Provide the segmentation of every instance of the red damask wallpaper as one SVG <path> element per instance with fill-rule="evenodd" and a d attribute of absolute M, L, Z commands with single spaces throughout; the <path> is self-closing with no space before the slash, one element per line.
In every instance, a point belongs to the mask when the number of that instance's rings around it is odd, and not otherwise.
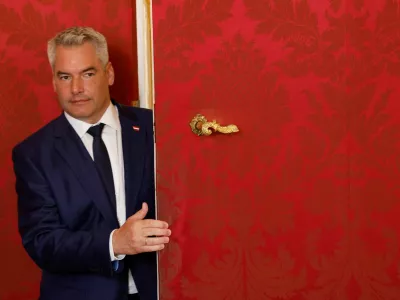
<path fill-rule="evenodd" d="M 1 0 L 0 5 L 0 154 L 0 235 L 1 242 L 0 253 L 1 261 L 0 284 L 0 300 L 29 300 L 38 299 L 39 271 L 24 252 L 17 230 L 16 215 L 16 198 L 14 190 L 14 178 L 11 159 L 11 149 L 18 142 L 59 114 L 59 110 L 51 84 L 51 71 L 47 61 L 46 50 L 46 41 L 58 31 L 72 25 L 86 25 L 94 27 L 105 34 L 110 44 L 110 56 L 116 70 L 116 81 L 111 94 L 120 102 L 129 104 L 138 98 L 137 82 L 135 1 L 131 0 L 28 0 Z"/>
<path fill-rule="evenodd" d="M 400 221 L 400 4 L 397 0 L 153 0 L 157 158 L 157 187 L 160 218 L 170 222 L 173 234 L 172 242 L 160 256 L 161 299 L 253 300 L 266 299 L 309 300 L 400 300 Z M 241 131 L 231 136 L 217 135 L 198 137 L 191 132 L 188 123 L 198 112 L 223 124 L 236 124 Z"/>

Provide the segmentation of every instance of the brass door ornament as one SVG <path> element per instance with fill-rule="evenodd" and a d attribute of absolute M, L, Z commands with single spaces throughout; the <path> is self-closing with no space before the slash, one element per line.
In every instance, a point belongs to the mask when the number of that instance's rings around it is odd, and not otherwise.
<path fill-rule="evenodd" d="M 208 136 L 212 134 L 214 132 L 218 132 L 224 134 L 229 134 L 239 132 L 239 128 L 235 125 L 220 126 L 214 119 L 212 122 L 208 122 L 206 118 L 202 115 L 198 114 L 191 120 L 190 125 L 192 132 L 199 136 Z"/>

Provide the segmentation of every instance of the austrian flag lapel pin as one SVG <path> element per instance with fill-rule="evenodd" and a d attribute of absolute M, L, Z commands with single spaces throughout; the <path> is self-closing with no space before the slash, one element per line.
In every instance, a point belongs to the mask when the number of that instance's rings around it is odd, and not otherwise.
<path fill-rule="evenodd" d="M 138 132 L 140 129 L 140 127 L 136 126 L 132 126 L 133 130 Z"/>

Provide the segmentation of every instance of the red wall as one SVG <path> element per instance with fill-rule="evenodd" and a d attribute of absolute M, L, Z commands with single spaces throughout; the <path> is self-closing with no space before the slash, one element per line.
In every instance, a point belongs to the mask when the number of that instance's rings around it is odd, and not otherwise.
<path fill-rule="evenodd" d="M 160 216 L 170 222 L 173 235 L 160 260 L 161 295 L 163 300 L 199 299 L 296 300 L 400 300 L 399 260 L 400 225 L 400 0 L 153 0 L 155 74 L 158 199 Z M 200 138 L 191 133 L 188 123 L 197 112 L 224 125 L 233 123 L 239 126 L 240 132 L 231 136 L 215 135 Z"/>
<path fill-rule="evenodd" d="M 111 60 L 116 71 L 116 81 L 112 91 L 112 96 L 122 103 L 128 104 L 138 99 L 136 53 L 135 0 L 115 0 L 111 1 L 97 0 L 2 0 L 0 4 L 0 170 L 0 254 L 1 260 L 0 285 L 0 300 L 21 299 L 25 300 L 37 298 L 40 275 L 38 270 L 23 250 L 17 228 L 16 196 L 14 190 L 14 179 L 11 160 L 11 150 L 14 145 L 60 113 L 51 84 L 51 71 L 47 62 L 46 41 L 58 31 L 72 25 L 84 25 L 91 26 L 105 34 L 109 42 Z"/>

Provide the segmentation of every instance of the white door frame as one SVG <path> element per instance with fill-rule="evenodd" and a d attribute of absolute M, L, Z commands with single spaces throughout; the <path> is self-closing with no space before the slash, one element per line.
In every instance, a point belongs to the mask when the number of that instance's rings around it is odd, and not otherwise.
<path fill-rule="evenodd" d="M 136 0 L 136 13 L 137 35 L 137 51 L 138 73 L 139 104 L 140 107 L 153 109 L 154 104 L 154 96 L 153 53 L 153 41 L 152 18 L 152 5 L 151 0 Z"/>
<path fill-rule="evenodd" d="M 154 90 L 153 43 L 152 12 L 152 4 L 151 0 L 136 0 L 136 14 L 137 36 L 137 54 L 138 76 L 139 106 L 143 108 L 152 109 L 153 115 L 153 121 L 154 119 L 154 103 L 155 105 Z M 154 184 L 156 188 L 156 141 L 154 143 Z M 159 293 L 160 287 L 159 274 L 158 253 L 157 256 L 157 287 L 158 285 L 157 299 L 161 298 L 160 297 Z M 156 219 L 158 219 L 157 212 L 157 193 L 155 188 L 155 203 Z M 153 127 L 154 141 L 155 141 L 155 131 L 154 120 L 153 122 Z"/>

